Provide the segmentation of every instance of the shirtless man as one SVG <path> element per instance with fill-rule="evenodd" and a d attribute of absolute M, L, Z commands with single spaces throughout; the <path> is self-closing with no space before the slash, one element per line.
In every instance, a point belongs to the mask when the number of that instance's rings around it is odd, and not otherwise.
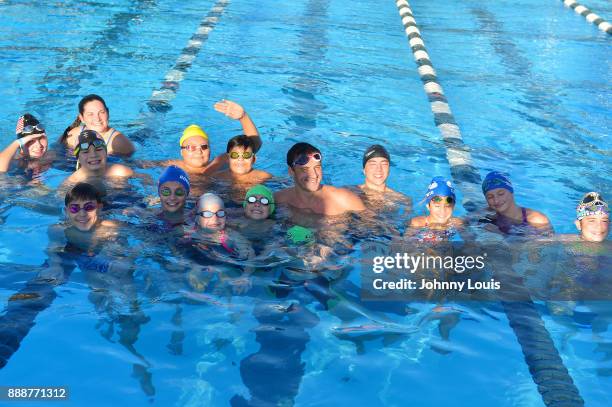
<path fill-rule="evenodd" d="M 274 197 L 277 204 L 288 205 L 295 208 L 309 210 L 317 214 L 330 216 L 342 214 L 349 211 L 360 211 L 365 210 L 364 204 L 357 195 L 345 188 L 338 188 L 326 185 L 321 185 L 323 174 L 322 165 L 322 154 L 317 148 L 307 143 L 296 143 L 287 153 L 287 162 L 289 175 L 294 179 L 295 186 L 276 192 Z"/>

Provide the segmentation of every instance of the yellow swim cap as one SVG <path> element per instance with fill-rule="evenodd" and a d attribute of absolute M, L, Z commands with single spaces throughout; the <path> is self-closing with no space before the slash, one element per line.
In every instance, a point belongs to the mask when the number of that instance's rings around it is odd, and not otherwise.
<path fill-rule="evenodd" d="M 191 125 L 190 125 L 184 129 L 183 134 L 179 141 L 179 144 L 181 147 L 185 140 L 189 138 L 194 136 L 198 136 L 203 138 L 208 141 L 208 137 L 207 135 L 200 126 L 193 124 Z"/>

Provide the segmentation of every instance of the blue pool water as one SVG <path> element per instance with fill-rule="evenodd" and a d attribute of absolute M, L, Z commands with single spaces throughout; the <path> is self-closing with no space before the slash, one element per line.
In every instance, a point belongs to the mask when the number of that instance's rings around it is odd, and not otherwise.
<path fill-rule="evenodd" d="M 53 140 L 75 119 L 79 98 L 92 92 L 104 96 L 110 109 L 111 125 L 139 141 L 135 159 L 178 158 L 177 139 L 187 123 L 198 122 L 210 133 L 214 155 L 241 129 L 211 108 L 219 98 L 239 101 L 255 120 L 264 142 L 256 165 L 280 178 L 272 185 L 286 183 L 285 151 L 295 142 L 304 140 L 322 148 L 326 184 L 354 185 L 362 182 L 361 155 L 370 144 L 383 143 L 393 155 L 389 185 L 419 203 L 432 176 L 450 175 L 444 145 L 435 124 L 394 1 L 309 0 L 294 2 L 232 0 L 228 3 L 179 86 L 169 112 L 151 112 L 146 105 L 215 1 L 66 1 L 62 3 L 0 0 L 0 70 L 5 78 L 0 87 L 0 146 L 11 142 L 16 118 L 27 110 L 40 118 Z M 450 303 L 446 312 L 435 313 L 432 303 L 388 304 L 387 309 L 373 311 L 351 295 L 360 251 L 342 259 L 348 270 L 333 290 L 345 300 L 344 306 L 326 310 L 312 290 L 299 286 L 285 296 L 267 288 L 278 277 L 270 270 L 259 273 L 250 294 L 235 296 L 211 292 L 199 294 L 172 283 L 168 263 L 197 264 L 199 259 L 178 258 L 168 245 L 134 232 L 126 227 L 127 246 L 141 255 L 132 260 L 135 269 L 133 286 L 101 293 L 92 291 L 88 274 L 77 268 L 66 283 L 55 288 L 57 298 L 36 316 L 35 324 L 0 373 L 0 385 L 68 386 L 71 399 L 61 405 L 88 406 L 129 405 L 187 406 L 218 405 L 294 405 L 302 406 L 405 405 L 544 406 L 505 311 L 498 303 Z M 511 173 L 518 203 L 547 213 L 557 233 L 574 233 L 575 202 L 587 191 L 611 192 L 610 117 L 612 94 L 609 82 L 612 67 L 609 36 L 557 1 L 412 1 L 411 6 L 438 76 L 480 175 L 495 168 Z M 52 192 L 70 174 L 54 167 L 42 175 L 43 188 L 0 177 L 0 303 L 4 307 L 40 271 L 47 258 L 48 228 L 62 220 L 63 201 Z M 612 406 L 612 332 L 607 325 L 601 331 L 567 318 L 552 316 L 544 303 L 537 306 L 564 363 L 588 406 Z M 365 325 L 374 322 L 398 323 L 407 331 L 398 337 L 376 333 L 360 341 L 335 334 L 338 327 Z M 601 0 L 583 2 L 608 20 L 612 19 L 611 3 Z M 156 195 L 155 186 L 135 181 L 131 187 L 140 195 Z M 612 303 L 604 302 L 597 309 L 611 321 Z M 441 337 L 440 328 L 453 324 L 449 341 Z M 411 215 L 403 213 L 392 221 L 401 226 Z M 158 179 L 160 169 L 138 170 Z"/>

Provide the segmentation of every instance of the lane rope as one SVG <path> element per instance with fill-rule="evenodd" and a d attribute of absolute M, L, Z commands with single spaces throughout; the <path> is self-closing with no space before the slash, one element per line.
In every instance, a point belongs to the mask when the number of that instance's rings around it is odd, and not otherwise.
<path fill-rule="evenodd" d="M 174 66 L 167 72 L 159 89 L 154 90 L 147 104 L 151 112 L 167 112 L 172 108 L 171 102 L 176 96 L 180 83 L 196 58 L 202 47 L 217 24 L 222 14 L 231 0 L 218 0 L 213 6 L 207 14 L 201 21 L 197 29 L 191 37 L 175 62 Z"/>
<path fill-rule="evenodd" d="M 452 177 L 463 193 L 464 199 L 462 203 L 468 212 L 475 211 L 480 205 L 478 203 L 482 201 L 480 190 L 481 178 L 477 169 L 473 164 L 469 147 L 464 143 L 460 129 L 455 119 L 441 85 L 439 84 L 436 72 L 431 61 L 424 42 L 409 4 L 406 0 L 397 0 L 396 4 L 416 63 L 418 68 L 418 72 L 429 101 L 435 124 L 439 131 L 445 144 L 447 160 L 450 166 Z"/>
<path fill-rule="evenodd" d="M 585 17 L 588 22 L 593 24 L 597 26 L 597 28 L 606 33 L 612 36 L 612 25 L 606 21 L 600 16 L 596 14 L 588 8 L 574 0 L 562 0 L 563 4 L 568 7 L 574 10 L 574 12 Z"/>
<path fill-rule="evenodd" d="M 564 364 L 544 323 L 533 302 L 529 300 L 520 302 L 502 301 L 507 317 L 520 345 L 531 375 L 546 406 L 583 406 L 584 402 L 567 369 Z M 448 160 L 454 180 L 458 175 L 465 186 L 472 188 L 476 185 L 476 191 L 468 190 L 472 194 L 480 194 L 480 175 L 472 163 L 469 150 L 463 142 L 460 131 L 452 113 L 428 54 L 410 6 L 406 0 L 397 0 L 396 2 L 414 58 L 418 67 L 418 71 L 429 99 L 435 122 L 445 142 Z M 522 283 L 514 286 L 524 289 Z"/>

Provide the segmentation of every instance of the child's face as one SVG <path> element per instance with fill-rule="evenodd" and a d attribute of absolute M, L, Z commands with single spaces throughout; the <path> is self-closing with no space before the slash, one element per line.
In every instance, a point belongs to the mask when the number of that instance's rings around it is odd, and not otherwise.
<path fill-rule="evenodd" d="M 181 183 L 170 181 L 161 185 L 159 189 L 159 195 L 163 211 L 172 213 L 177 212 L 183 209 L 184 207 L 187 196 L 187 192 Z"/>
<path fill-rule="evenodd" d="M 252 170 L 255 159 L 252 149 L 250 147 L 246 148 L 238 146 L 231 149 L 232 150 L 228 153 L 229 159 L 229 168 L 232 173 L 239 175 L 247 174 Z M 244 158 L 246 154 L 248 158 Z"/>
<path fill-rule="evenodd" d="M 452 216 L 453 211 L 454 207 L 454 199 L 450 197 L 442 196 L 434 196 L 428 204 L 427 207 L 429 209 L 430 215 L 436 223 L 444 224 L 448 222 Z"/>
<path fill-rule="evenodd" d="M 66 213 L 71 224 L 79 230 L 85 232 L 91 230 L 96 223 L 97 222 L 101 205 L 94 200 L 76 200 L 68 203 L 65 209 Z"/>
<path fill-rule="evenodd" d="M 609 232 L 609 214 L 597 214 L 595 215 L 585 217 L 579 221 L 575 222 L 576 226 L 580 232 L 582 240 L 594 242 L 601 242 L 605 240 Z"/>
<path fill-rule="evenodd" d="M 270 208 L 269 201 L 265 196 L 261 195 L 252 195 L 249 199 L 255 198 L 255 202 L 251 202 L 247 201 L 245 208 L 245 216 L 250 219 L 259 220 L 267 219 L 270 213 Z M 261 201 L 263 198 L 265 202 L 268 202 L 265 206 Z"/>
<path fill-rule="evenodd" d="M 199 210 L 198 214 L 198 222 L 200 227 L 206 230 L 211 231 L 222 231 L 225 227 L 225 215 L 224 208 L 220 206 L 215 203 L 210 203 Z"/>
<path fill-rule="evenodd" d="M 503 213 L 512 207 L 514 201 L 514 197 L 511 192 L 504 188 L 497 188 L 487 192 L 485 195 L 489 207 L 499 213 Z"/>

